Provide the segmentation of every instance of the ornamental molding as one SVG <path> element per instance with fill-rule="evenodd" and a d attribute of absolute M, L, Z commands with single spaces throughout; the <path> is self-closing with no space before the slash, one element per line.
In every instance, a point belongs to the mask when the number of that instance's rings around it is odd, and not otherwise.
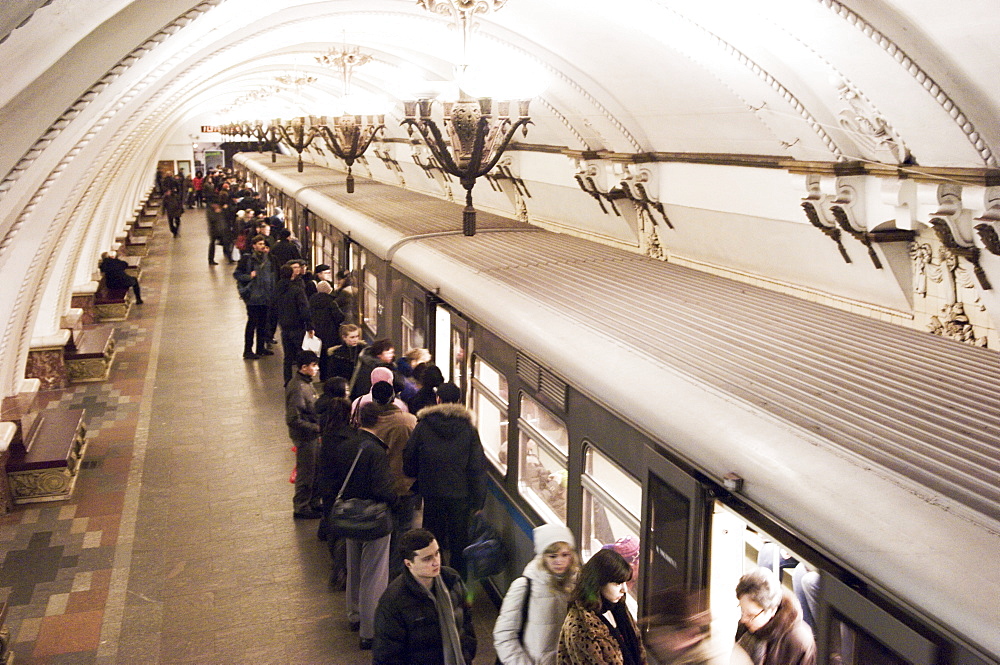
<path fill-rule="evenodd" d="M 980 135 L 971 121 L 959 108 L 955 101 L 911 58 L 895 43 L 858 14 L 837 0 L 816 0 L 823 6 L 829 9 L 852 26 L 856 28 L 890 56 L 925 89 L 950 116 L 979 154 L 986 166 L 993 167 L 1000 166 L 1000 162 Z"/>

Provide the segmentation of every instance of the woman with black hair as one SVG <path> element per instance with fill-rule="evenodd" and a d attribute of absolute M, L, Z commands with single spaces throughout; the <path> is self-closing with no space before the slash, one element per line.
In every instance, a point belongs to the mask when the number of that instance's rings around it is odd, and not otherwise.
<path fill-rule="evenodd" d="M 560 633 L 557 652 L 557 665 L 646 665 L 646 656 L 634 619 L 629 612 L 625 600 L 628 582 L 632 576 L 631 566 L 621 555 L 612 550 L 601 549 L 597 551 L 583 567 L 577 584 L 573 592 L 568 612 Z"/>

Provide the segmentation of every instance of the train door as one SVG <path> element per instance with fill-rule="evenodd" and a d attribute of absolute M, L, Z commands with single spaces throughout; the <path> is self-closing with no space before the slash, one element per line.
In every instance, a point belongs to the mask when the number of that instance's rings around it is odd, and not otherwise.
<path fill-rule="evenodd" d="M 671 463 L 647 445 L 644 450 L 648 470 L 643 482 L 643 495 L 645 499 L 642 516 L 644 585 L 642 590 L 644 602 L 653 594 L 670 589 L 698 590 L 705 588 L 704 569 L 707 515 L 705 490 L 693 477 Z"/>
<path fill-rule="evenodd" d="M 441 303 L 435 303 L 434 320 L 434 346 L 433 351 L 434 361 L 441 370 L 446 381 L 454 383 L 462 389 L 463 394 L 467 394 L 467 359 L 469 337 L 468 332 L 468 323 L 454 311 Z"/>
<path fill-rule="evenodd" d="M 820 662 L 839 663 L 843 665 L 933 665 L 939 662 L 937 645 L 865 598 L 835 577 L 823 571 L 819 581 L 819 625 L 826 627 L 816 636 Z"/>

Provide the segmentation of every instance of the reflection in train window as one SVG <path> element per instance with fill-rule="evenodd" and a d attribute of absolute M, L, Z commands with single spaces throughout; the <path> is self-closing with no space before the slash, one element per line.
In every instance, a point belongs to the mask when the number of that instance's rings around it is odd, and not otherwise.
<path fill-rule="evenodd" d="M 414 348 L 420 348 L 421 344 L 415 343 L 414 336 L 415 323 L 414 304 L 413 299 L 404 297 L 402 301 L 401 315 L 400 320 L 402 332 L 402 340 L 401 349 L 403 353 Z"/>
<path fill-rule="evenodd" d="M 519 438 L 519 456 L 518 475 L 520 492 L 540 514 L 546 522 L 565 524 L 566 510 L 568 434 L 565 426 L 528 396 L 522 394 L 520 399 Z"/>
<path fill-rule="evenodd" d="M 583 490 L 583 520 L 580 553 L 583 560 L 589 559 L 592 554 L 603 547 L 614 549 L 624 556 L 632 565 L 633 577 L 628 586 L 630 599 L 634 600 L 639 578 L 640 544 L 639 534 L 642 485 L 592 446 L 588 445 L 585 451 L 584 473 L 581 479 Z"/>
<path fill-rule="evenodd" d="M 378 282 L 377 275 L 370 268 L 365 267 L 363 273 L 363 286 L 364 290 L 363 299 L 363 312 L 364 322 L 373 335 L 378 335 Z"/>
<path fill-rule="evenodd" d="M 486 456 L 496 468 L 505 474 L 507 470 L 508 426 L 508 390 L 506 378 L 476 355 L 473 364 L 472 393 L 472 405 L 476 418 L 476 424 L 480 434 Z"/>
<path fill-rule="evenodd" d="M 831 621 L 829 643 L 831 647 L 831 662 L 840 665 L 910 665 L 909 661 L 899 657 L 869 634 L 846 620 Z"/>

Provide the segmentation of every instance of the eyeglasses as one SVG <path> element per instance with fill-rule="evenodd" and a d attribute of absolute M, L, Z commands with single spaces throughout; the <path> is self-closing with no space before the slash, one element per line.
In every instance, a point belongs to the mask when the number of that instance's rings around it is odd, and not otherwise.
<path fill-rule="evenodd" d="M 740 611 L 740 620 L 745 624 L 751 623 L 764 613 L 768 608 L 763 608 L 758 612 L 751 617 L 747 619 L 747 613 L 738 603 L 737 607 Z"/>

